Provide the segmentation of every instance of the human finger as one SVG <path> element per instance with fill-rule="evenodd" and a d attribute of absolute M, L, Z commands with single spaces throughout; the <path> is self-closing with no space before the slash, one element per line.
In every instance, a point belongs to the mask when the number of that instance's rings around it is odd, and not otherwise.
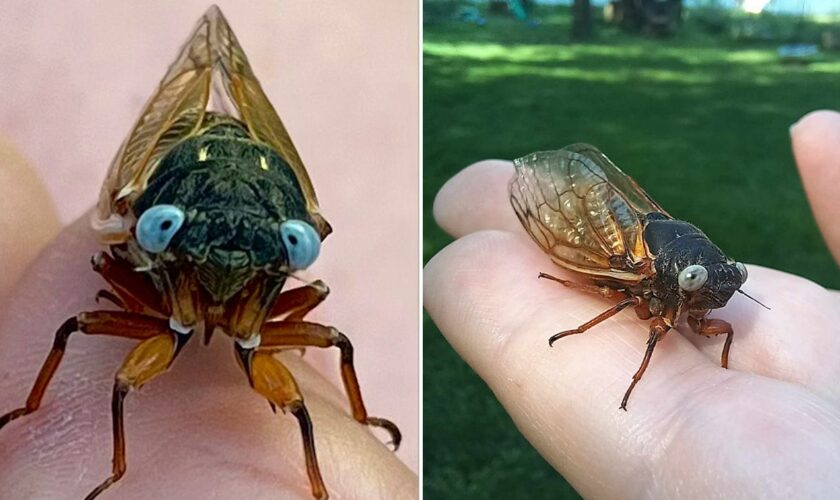
<path fill-rule="evenodd" d="M 836 261 L 840 263 L 840 207 L 837 201 L 840 196 L 840 112 L 821 110 L 807 114 L 791 127 L 791 133 L 793 152 L 813 212 L 824 238 Z"/>
<path fill-rule="evenodd" d="M 0 217 L 0 260 L 4 269 L 0 276 L 0 302 L 20 276 L 27 265 L 59 230 L 59 224 L 54 207 L 42 183 L 33 169 L 8 141 L 0 137 Z"/>
<path fill-rule="evenodd" d="M 476 231 L 488 229 L 496 229 L 524 233 L 510 205 L 508 191 L 508 185 L 514 174 L 514 169 L 511 162 L 503 160 L 484 160 L 468 166 L 446 182 L 435 197 L 433 208 L 433 215 L 439 226 L 452 236 L 457 238 Z"/>

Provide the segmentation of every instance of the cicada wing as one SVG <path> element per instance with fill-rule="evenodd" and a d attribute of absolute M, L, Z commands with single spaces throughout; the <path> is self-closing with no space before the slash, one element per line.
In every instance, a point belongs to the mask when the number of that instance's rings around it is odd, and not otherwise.
<path fill-rule="evenodd" d="M 244 52 L 229 25 L 218 8 L 212 7 L 206 16 L 210 19 L 211 46 L 222 71 L 222 80 L 228 95 L 232 99 L 249 131 L 254 139 L 267 144 L 276 150 L 291 167 L 296 176 L 305 198 L 307 208 L 323 240 L 333 229 L 320 213 L 317 197 L 306 169 L 282 121 L 262 89 L 252 69 Z"/>
<path fill-rule="evenodd" d="M 305 168 L 282 122 L 262 90 L 241 47 L 221 11 L 214 5 L 202 17 L 185 45 L 161 82 L 157 91 L 145 106 L 139 119 L 113 161 L 103 186 L 93 223 L 103 241 L 109 243 L 124 241 L 130 229 L 130 223 L 124 219 L 126 201 L 143 190 L 162 157 L 176 144 L 197 131 L 204 124 L 211 93 L 220 86 L 232 101 L 239 118 L 244 122 L 253 138 L 274 148 L 291 167 L 297 178 L 305 198 L 308 210 L 323 240 L 331 231 L 331 227 L 320 213 L 315 193 Z"/>
<path fill-rule="evenodd" d="M 653 200 L 638 184 L 634 179 L 626 174 L 595 146 L 584 143 L 575 143 L 562 149 L 579 154 L 587 158 L 599 167 L 608 182 L 615 187 L 636 210 L 642 214 L 657 212 L 668 215 L 666 211 Z"/>
<path fill-rule="evenodd" d="M 141 192 L 163 156 L 176 144 L 194 132 L 201 124 L 204 118 L 210 90 L 213 62 L 210 38 L 211 11 L 207 13 L 200 21 L 162 80 L 157 91 L 146 104 L 138 120 L 112 162 L 102 188 L 93 223 L 103 241 L 110 243 L 124 241 L 130 229 L 130 222 L 123 218 L 126 212 L 124 201 Z"/>
<path fill-rule="evenodd" d="M 532 238 L 559 265 L 580 272 L 629 281 L 641 280 L 634 268 L 647 257 L 643 237 L 643 213 L 659 209 L 635 183 L 607 160 L 609 172 L 588 156 L 569 149 L 555 151 L 537 152 L 514 161 L 516 173 L 510 184 L 510 201 L 519 219 Z M 628 186 L 635 188 L 630 193 L 624 191 Z"/>

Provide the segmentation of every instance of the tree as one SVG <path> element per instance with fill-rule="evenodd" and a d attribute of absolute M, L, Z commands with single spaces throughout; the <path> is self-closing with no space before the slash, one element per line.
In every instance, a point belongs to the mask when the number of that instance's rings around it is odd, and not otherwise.
<path fill-rule="evenodd" d="M 590 38 L 593 34 L 591 9 L 590 0 L 574 0 L 572 7 L 572 18 L 571 35 L 572 39 L 579 40 Z"/>

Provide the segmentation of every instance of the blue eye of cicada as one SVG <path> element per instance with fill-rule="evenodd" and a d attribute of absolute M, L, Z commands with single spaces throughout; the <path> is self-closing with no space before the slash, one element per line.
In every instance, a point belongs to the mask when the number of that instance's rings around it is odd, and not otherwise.
<path fill-rule="evenodd" d="M 281 236 L 287 252 L 289 267 L 296 270 L 305 269 L 311 265 L 317 258 L 319 254 L 321 238 L 315 229 L 309 224 L 300 220 L 289 220 L 281 224 L 280 229 Z"/>
<path fill-rule="evenodd" d="M 136 238 L 139 245 L 148 252 L 159 253 L 167 249 L 170 242 L 185 220 L 185 214 L 181 209 L 173 205 L 162 204 L 153 206 L 144 212 L 138 220 L 136 227 Z"/>

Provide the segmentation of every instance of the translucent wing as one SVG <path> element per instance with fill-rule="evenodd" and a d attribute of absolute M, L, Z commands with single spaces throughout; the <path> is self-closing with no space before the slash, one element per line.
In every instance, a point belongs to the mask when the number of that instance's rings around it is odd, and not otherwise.
<path fill-rule="evenodd" d="M 595 147 L 587 144 L 575 144 L 557 151 L 537 152 L 514 161 L 516 173 L 510 185 L 510 197 L 513 208 L 528 233 L 558 265 L 584 273 L 606 276 L 627 281 L 638 281 L 641 277 L 633 269 L 647 257 L 643 237 L 643 219 L 645 214 L 652 212 L 666 213 L 630 177 L 625 174 Z"/>
<path fill-rule="evenodd" d="M 103 241 L 110 243 L 124 241 L 128 235 L 131 222 L 125 219 L 129 202 L 142 192 L 162 157 L 175 145 L 201 128 L 205 120 L 211 93 L 221 88 L 236 109 L 237 117 L 245 123 L 253 139 L 267 144 L 277 151 L 294 171 L 303 192 L 308 209 L 323 239 L 331 232 L 331 227 L 320 213 L 314 189 L 304 166 L 282 122 L 260 86 L 239 43 L 219 8 L 213 5 L 199 21 L 191 36 L 162 80 L 156 93 L 145 106 L 139 119 L 113 161 L 103 186 L 93 222 Z"/>
<path fill-rule="evenodd" d="M 333 230 L 320 213 L 316 195 L 305 167 L 283 123 L 262 89 L 252 70 L 242 49 L 230 27 L 219 9 L 213 5 L 205 16 L 210 21 L 211 45 L 223 75 L 223 82 L 228 95 L 233 101 L 254 139 L 266 143 L 274 148 L 293 169 L 306 199 L 307 207 L 323 239 Z"/>
<path fill-rule="evenodd" d="M 582 143 L 575 143 L 562 149 L 582 155 L 597 165 L 610 184 L 615 187 L 636 210 L 641 213 L 659 212 L 667 215 L 666 211 L 661 207 L 638 185 L 635 180 L 619 169 L 609 158 L 593 145 Z"/>

